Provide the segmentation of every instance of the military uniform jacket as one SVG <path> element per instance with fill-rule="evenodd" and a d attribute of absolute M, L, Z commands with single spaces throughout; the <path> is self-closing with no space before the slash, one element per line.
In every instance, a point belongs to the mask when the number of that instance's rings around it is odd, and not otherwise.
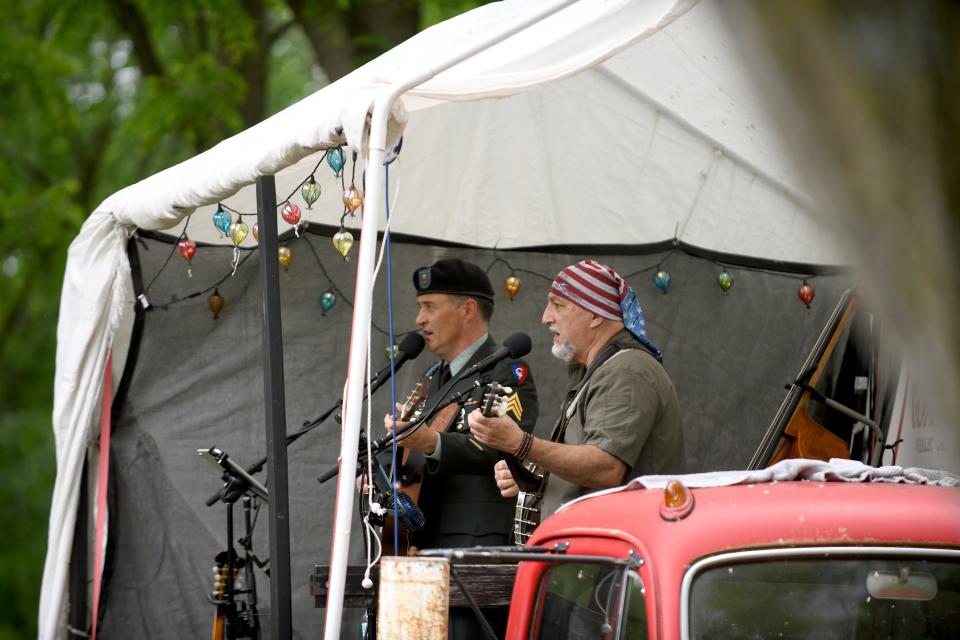
<path fill-rule="evenodd" d="M 440 433 L 441 444 L 439 461 L 428 457 L 420 491 L 419 505 L 425 516 L 426 527 L 413 538 L 419 548 L 464 547 L 479 545 L 503 545 L 509 543 L 514 515 L 515 498 L 502 498 L 494 480 L 494 466 L 501 456 L 499 452 L 480 444 L 471 437 L 469 425 L 463 416 L 479 406 L 486 384 L 465 394 L 467 400 L 448 431 Z M 512 388 L 516 397 L 511 396 L 507 416 L 515 420 L 524 431 L 532 432 L 538 416 L 538 405 L 535 384 L 525 361 L 507 359 L 479 375 L 483 381 L 495 381 Z M 441 385 L 439 375 L 435 375 L 431 382 L 425 406 L 430 407 L 435 400 L 450 393 L 469 390 L 477 376 L 469 377 L 452 385 Z M 490 337 L 466 363 L 464 370 L 491 354 L 499 347 Z"/>

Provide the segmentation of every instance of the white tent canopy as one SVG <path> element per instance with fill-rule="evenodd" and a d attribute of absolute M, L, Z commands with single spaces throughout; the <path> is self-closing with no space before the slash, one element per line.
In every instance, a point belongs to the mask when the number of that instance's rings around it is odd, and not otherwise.
<path fill-rule="evenodd" d="M 811 219 L 808 200 L 718 17 L 712 4 L 660 0 L 656 2 L 579 3 L 430 80 L 403 96 L 394 110 L 390 136 L 394 143 L 405 133 L 402 180 L 416 212 L 396 219 L 394 231 L 500 248 L 550 244 L 637 244 L 678 238 L 696 246 L 743 255 L 800 262 L 831 263 L 840 261 L 837 251 Z M 106 200 L 98 210 L 111 212 L 119 221 L 146 229 L 170 228 L 196 210 L 189 236 L 198 241 L 225 242 L 209 222 L 218 200 L 240 211 L 254 211 L 253 181 L 258 175 L 277 174 L 278 194 L 290 193 L 316 163 L 318 150 L 343 143 L 363 151 L 366 120 L 374 93 L 403 75 L 544 3 L 509 2 L 489 5 L 429 29 L 348 76 L 205 153 L 121 191 Z M 512 219 L 509 229 L 485 224 L 492 214 Z M 331 181 L 324 191 L 339 190 Z"/>
<path fill-rule="evenodd" d="M 683 0 L 583 0 L 433 78 L 402 96 L 391 112 L 388 145 L 404 140 L 399 162 L 391 167 L 392 231 L 493 248 L 545 245 L 644 244 L 674 239 L 712 251 L 764 259 L 819 264 L 843 262 L 836 247 L 812 217 L 812 207 L 783 150 L 712 3 Z M 95 425 L 106 355 L 111 346 L 116 360 L 125 356 L 118 337 L 134 303 L 124 243 L 135 228 L 187 233 L 196 241 L 225 243 L 210 221 L 219 201 L 242 213 L 255 211 L 253 182 L 258 176 L 275 174 L 280 198 L 292 193 L 330 147 L 345 145 L 360 152 L 356 176 L 358 186 L 367 151 L 368 119 L 376 93 L 457 50 L 552 3 L 510 0 L 481 8 L 427 30 L 360 69 L 254 127 L 189 160 L 112 195 L 89 217 L 70 249 L 59 320 L 54 416 L 58 470 L 51 510 L 48 551 L 40 607 L 40 638 L 54 638 L 63 627 L 66 585 L 82 461 Z M 340 182 L 319 172 L 324 194 L 305 220 L 333 224 L 339 221 Z M 242 246 L 256 245 L 251 235 Z"/>

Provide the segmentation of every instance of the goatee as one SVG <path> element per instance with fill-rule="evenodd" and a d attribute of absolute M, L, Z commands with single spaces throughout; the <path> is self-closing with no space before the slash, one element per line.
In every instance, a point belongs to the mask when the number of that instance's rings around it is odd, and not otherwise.
<path fill-rule="evenodd" d="M 574 346 L 567 342 L 556 342 L 552 345 L 551 352 L 553 356 L 567 363 L 571 362 L 576 350 Z"/>

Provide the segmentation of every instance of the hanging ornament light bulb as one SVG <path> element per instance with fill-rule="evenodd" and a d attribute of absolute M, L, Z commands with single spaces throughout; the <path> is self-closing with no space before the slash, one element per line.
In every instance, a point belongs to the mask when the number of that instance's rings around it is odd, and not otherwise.
<path fill-rule="evenodd" d="M 301 211 L 298 205 L 287 201 L 280 210 L 281 216 L 285 221 L 291 225 L 297 225 L 301 218 Z"/>
<path fill-rule="evenodd" d="M 218 207 L 216 211 L 213 215 L 213 223 L 216 228 L 220 232 L 221 236 L 227 234 L 232 223 L 231 214 L 224 209 L 222 204 L 218 204 Z"/>
<path fill-rule="evenodd" d="M 653 282 L 657 288 L 661 290 L 665 294 L 666 294 L 671 283 L 671 276 L 669 272 L 663 269 L 659 269 L 653 277 Z"/>
<path fill-rule="evenodd" d="M 799 298 L 809 310 L 810 305 L 814 298 L 816 293 L 814 287 L 804 280 L 798 289 L 797 294 Z"/>
<path fill-rule="evenodd" d="M 356 209 L 360 207 L 363 203 L 363 193 L 352 184 L 344 193 L 342 197 L 343 202 L 348 211 L 351 215 L 355 214 Z"/>
<path fill-rule="evenodd" d="M 349 260 L 348 255 L 354 243 L 354 238 L 351 232 L 341 226 L 339 231 L 335 233 L 332 239 L 333 244 L 336 249 L 341 255 L 345 262 Z"/>
<path fill-rule="evenodd" d="M 253 224 L 252 230 L 252 234 L 255 240 L 259 243 L 260 236 L 259 233 L 259 224 L 258 222 Z"/>
<path fill-rule="evenodd" d="M 331 290 L 326 290 L 320 297 L 320 303 L 322 310 L 323 316 L 335 306 L 337 299 L 335 293 Z"/>
<path fill-rule="evenodd" d="M 504 282 L 504 288 L 512 300 L 519 291 L 522 285 L 521 279 L 514 274 L 512 274 L 506 278 Z"/>
<path fill-rule="evenodd" d="M 328 149 L 326 156 L 328 164 L 334 172 L 336 177 L 339 177 L 342 170 L 345 165 L 345 156 L 343 150 L 339 147 Z"/>
<path fill-rule="evenodd" d="M 717 276 L 717 282 L 719 286 L 725 294 L 733 285 L 734 283 L 734 278 L 732 274 L 724 268 Z"/>
<path fill-rule="evenodd" d="M 215 320 L 217 319 L 225 304 L 225 300 L 216 287 L 214 291 L 208 298 L 208 306 L 213 314 Z"/>
<path fill-rule="evenodd" d="M 182 258 L 188 262 L 188 277 L 192 277 L 192 268 L 191 270 L 192 259 L 196 252 L 196 243 L 185 236 L 177 242 L 177 249 Z"/>
<path fill-rule="evenodd" d="M 281 246 L 278 250 L 278 260 L 280 264 L 284 269 L 284 270 L 288 270 L 289 266 L 292 261 L 292 252 L 290 248 L 286 246 Z"/>
<path fill-rule="evenodd" d="M 239 214 L 235 222 L 230 225 L 227 236 L 228 235 L 236 246 L 238 247 L 248 235 L 249 228 L 247 224 L 243 222 L 242 218 Z"/>
<path fill-rule="evenodd" d="M 321 186 L 316 181 L 312 173 L 301 188 L 301 195 L 308 209 L 312 209 L 312 204 L 316 202 L 321 193 Z"/>

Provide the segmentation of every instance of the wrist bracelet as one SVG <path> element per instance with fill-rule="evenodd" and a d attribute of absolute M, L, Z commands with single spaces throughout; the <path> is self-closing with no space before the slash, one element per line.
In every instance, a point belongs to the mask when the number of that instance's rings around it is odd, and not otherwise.
<path fill-rule="evenodd" d="M 532 434 L 524 431 L 521 443 L 514 455 L 519 460 L 524 460 L 531 450 L 533 444 L 534 438 Z"/>

